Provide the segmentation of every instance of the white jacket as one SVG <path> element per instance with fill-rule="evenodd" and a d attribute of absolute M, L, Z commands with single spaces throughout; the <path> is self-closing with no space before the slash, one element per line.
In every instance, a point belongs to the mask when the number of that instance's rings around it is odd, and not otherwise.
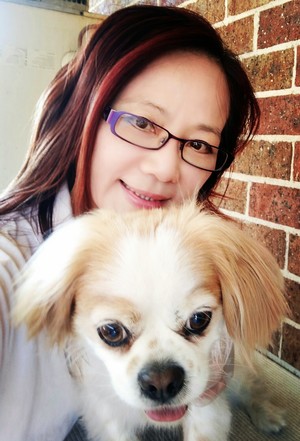
<path fill-rule="evenodd" d="M 35 225 L 31 225 L 23 216 L 17 216 L 15 220 L 3 221 L 0 217 L 0 369 L 0 441 L 62 441 L 70 430 L 77 417 L 75 387 L 68 372 L 63 352 L 55 348 L 49 348 L 43 333 L 28 342 L 25 327 L 14 328 L 10 321 L 10 313 L 13 300 L 13 280 L 28 259 L 35 251 L 43 240 Z M 66 185 L 57 196 L 54 207 L 54 228 L 72 217 L 70 195 Z"/>

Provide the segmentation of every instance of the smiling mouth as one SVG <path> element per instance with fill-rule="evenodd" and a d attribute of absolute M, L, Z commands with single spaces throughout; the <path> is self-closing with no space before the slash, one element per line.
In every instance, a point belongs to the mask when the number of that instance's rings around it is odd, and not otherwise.
<path fill-rule="evenodd" d="M 184 406 L 176 407 L 165 407 L 156 409 L 152 409 L 145 411 L 145 412 L 149 419 L 150 419 L 157 422 L 171 422 L 179 420 L 184 416 L 188 408 L 185 404 Z"/>
<path fill-rule="evenodd" d="M 161 203 L 167 201 L 168 199 L 163 197 L 163 196 L 152 197 L 138 192 L 136 191 L 125 183 L 125 182 L 121 180 L 122 185 L 129 191 L 139 198 L 146 201 L 151 202 L 159 202 Z"/>

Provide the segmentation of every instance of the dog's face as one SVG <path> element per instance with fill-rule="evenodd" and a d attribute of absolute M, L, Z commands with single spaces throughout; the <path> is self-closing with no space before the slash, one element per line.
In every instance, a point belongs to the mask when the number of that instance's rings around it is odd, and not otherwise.
<path fill-rule="evenodd" d="M 15 315 L 18 321 L 25 321 L 32 336 L 46 326 L 53 342 L 61 342 L 72 339 L 84 354 L 78 367 L 97 382 L 101 380 L 103 363 L 115 391 L 122 401 L 145 411 L 149 418 L 156 421 L 176 421 L 184 415 L 190 403 L 197 401 L 223 366 L 216 362 L 220 353 L 224 354 L 224 343 L 228 342 L 228 333 L 238 349 L 245 353 L 256 345 L 268 342 L 272 331 L 277 328 L 286 309 L 281 274 L 274 260 L 266 250 L 228 222 L 214 215 L 199 213 L 199 209 L 189 206 L 183 208 L 134 213 L 123 216 L 102 211 L 80 218 L 50 237 L 24 273 L 17 295 L 18 299 Z"/>
<path fill-rule="evenodd" d="M 156 406 L 172 405 L 172 410 L 162 412 L 153 410 L 148 414 L 155 419 L 175 419 L 186 410 L 186 405 L 200 397 L 212 376 L 209 367 L 213 351 L 217 351 L 218 344 L 227 335 L 222 312 L 221 289 L 211 259 L 206 257 L 207 250 L 187 249 L 175 228 L 163 226 L 156 227 L 155 234 L 145 235 L 129 231 L 123 237 L 116 238 L 113 247 L 117 252 L 110 256 L 105 264 L 97 266 L 94 259 L 84 276 L 84 280 L 76 298 L 76 313 L 74 317 L 74 331 L 94 355 L 92 365 L 97 364 L 97 358 L 105 364 L 115 391 L 123 401 L 133 406 L 149 410 Z M 200 264 L 195 266 L 196 259 Z"/>

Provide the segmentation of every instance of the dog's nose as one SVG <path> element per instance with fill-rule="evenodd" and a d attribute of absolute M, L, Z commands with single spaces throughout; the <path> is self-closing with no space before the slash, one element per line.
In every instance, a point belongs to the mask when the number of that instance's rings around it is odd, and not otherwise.
<path fill-rule="evenodd" d="M 138 382 L 143 395 L 150 399 L 161 403 L 165 403 L 167 402 L 177 395 L 184 385 L 185 375 L 184 369 L 175 363 L 165 362 L 167 363 L 154 363 L 143 368 L 138 375 Z"/>

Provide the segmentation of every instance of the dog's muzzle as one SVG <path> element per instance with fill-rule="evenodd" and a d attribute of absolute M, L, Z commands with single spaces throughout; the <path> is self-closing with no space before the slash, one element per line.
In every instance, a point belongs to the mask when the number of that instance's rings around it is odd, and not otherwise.
<path fill-rule="evenodd" d="M 183 387 L 185 382 L 185 372 L 183 368 L 174 362 L 167 361 L 165 362 L 155 362 L 147 365 L 138 373 L 138 382 L 142 395 L 158 404 L 166 404 L 179 394 Z"/>

